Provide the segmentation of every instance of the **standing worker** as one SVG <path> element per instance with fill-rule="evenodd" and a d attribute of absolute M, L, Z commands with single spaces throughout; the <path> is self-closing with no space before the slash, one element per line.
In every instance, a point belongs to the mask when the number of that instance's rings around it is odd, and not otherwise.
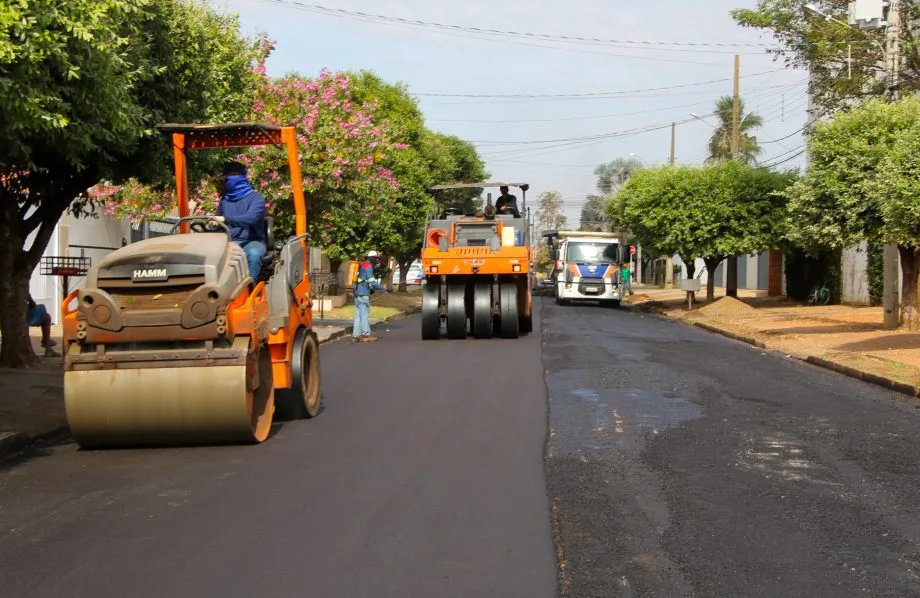
<path fill-rule="evenodd" d="M 375 290 L 386 294 L 386 289 L 376 281 L 374 274 L 374 267 L 378 256 L 377 252 L 372 250 L 367 255 L 367 259 L 360 264 L 354 292 L 355 307 L 352 336 L 355 342 L 372 342 L 379 339 L 371 334 L 369 320 L 370 296 Z"/>
<path fill-rule="evenodd" d="M 631 285 L 631 274 L 630 263 L 626 261 L 623 265 L 620 271 L 621 275 L 621 280 L 623 285 L 623 289 L 624 295 L 627 289 L 630 295 L 635 295 Z"/>

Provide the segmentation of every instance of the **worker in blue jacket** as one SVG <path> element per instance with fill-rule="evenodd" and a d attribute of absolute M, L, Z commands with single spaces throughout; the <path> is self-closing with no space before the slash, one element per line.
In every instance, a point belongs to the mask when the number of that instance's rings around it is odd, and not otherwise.
<path fill-rule="evenodd" d="M 266 206 L 266 199 L 255 190 L 247 179 L 245 165 L 231 160 L 224 167 L 222 175 L 216 183 L 221 198 L 215 214 L 222 217 L 230 232 L 232 241 L 241 246 L 246 254 L 250 276 L 257 282 L 261 269 L 261 261 L 267 251 L 267 240 L 265 232 Z"/>
<path fill-rule="evenodd" d="M 386 289 L 376 281 L 374 274 L 374 266 L 378 257 L 377 252 L 372 250 L 367 254 L 367 259 L 360 264 L 354 291 L 355 308 L 352 335 L 355 342 L 372 342 L 379 339 L 371 334 L 369 322 L 370 296 L 374 291 L 385 293 Z"/>

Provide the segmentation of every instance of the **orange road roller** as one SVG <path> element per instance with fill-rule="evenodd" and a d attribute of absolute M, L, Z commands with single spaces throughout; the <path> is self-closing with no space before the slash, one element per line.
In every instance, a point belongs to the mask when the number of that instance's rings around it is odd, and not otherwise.
<path fill-rule="evenodd" d="M 534 252 L 530 242 L 532 224 L 526 206 L 527 183 L 477 182 L 434 186 L 431 190 L 516 187 L 522 190 L 522 203 L 519 210 L 511 194 L 501 195 L 493 206 L 490 192 L 484 209 L 468 215 L 459 210 L 448 208 L 428 220 L 421 254 L 422 268 L 427 280 L 423 290 L 421 320 L 423 340 L 439 339 L 444 328 L 449 339 L 465 339 L 471 333 L 476 338 L 491 338 L 495 336 L 511 339 L 532 331 L 532 287 L 530 271 Z"/>
<path fill-rule="evenodd" d="M 274 419 L 312 418 L 319 413 L 322 402 L 318 337 L 313 332 L 306 233 L 307 216 L 294 128 L 258 123 L 166 124 L 157 126 L 173 144 L 179 216 L 171 234 L 139 241 L 112 252 L 91 268 L 83 284 L 63 301 L 65 409 L 71 435 L 82 448 L 243 443 L 260 443 L 268 438 Z M 284 147 L 293 191 L 296 235 L 275 245 L 272 219 L 266 218 L 267 251 L 258 280 L 251 279 L 244 250 L 232 241 L 222 218 L 190 216 L 185 152 L 190 149 L 242 147 L 272 145 Z"/>

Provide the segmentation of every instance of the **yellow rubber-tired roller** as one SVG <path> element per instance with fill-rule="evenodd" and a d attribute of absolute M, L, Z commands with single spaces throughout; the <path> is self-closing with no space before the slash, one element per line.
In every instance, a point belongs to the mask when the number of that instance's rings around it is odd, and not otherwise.
<path fill-rule="evenodd" d="M 160 128 L 172 133 L 176 156 L 180 217 L 175 225 L 184 232 L 140 241 L 112 252 L 89 270 L 85 283 L 66 298 L 63 305 L 65 357 L 64 390 L 66 413 L 72 437 L 83 447 L 183 445 L 261 442 L 268 438 L 275 415 L 287 419 L 316 417 L 321 403 L 318 342 L 312 327 L 305 228 L 306 223 L 293 128 L 243 124 L 231 125 L 165 125 Z M 217 217 L 189 217 L 185 179 L 185 147 L 224 147 L 274 141 L 287 146 L 294 193 L 297 235 L 275 247 L 270 218 L 265 223 L 270 245 L 258 280 L 251 280 L 243 248 L 230 241 L 229 231 Z"/>

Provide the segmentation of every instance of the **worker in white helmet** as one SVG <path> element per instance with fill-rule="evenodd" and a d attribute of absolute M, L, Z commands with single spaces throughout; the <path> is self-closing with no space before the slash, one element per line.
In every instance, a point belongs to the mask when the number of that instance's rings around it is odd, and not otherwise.
<path fill-rule="evenodd" d="M 378 340 L 376 336 L 371 335 L 369 320 L 370 296 L 374 291 L 385 293 L 386 289 L 376 281 L 374 274 L 374 266 L 378 257 L 378 253 L 372 250 L 367 255 L 366 260 L 360 264 L 354 291 L 355 308 L 352 335 L 355 342 L 370 342 Z"/>

